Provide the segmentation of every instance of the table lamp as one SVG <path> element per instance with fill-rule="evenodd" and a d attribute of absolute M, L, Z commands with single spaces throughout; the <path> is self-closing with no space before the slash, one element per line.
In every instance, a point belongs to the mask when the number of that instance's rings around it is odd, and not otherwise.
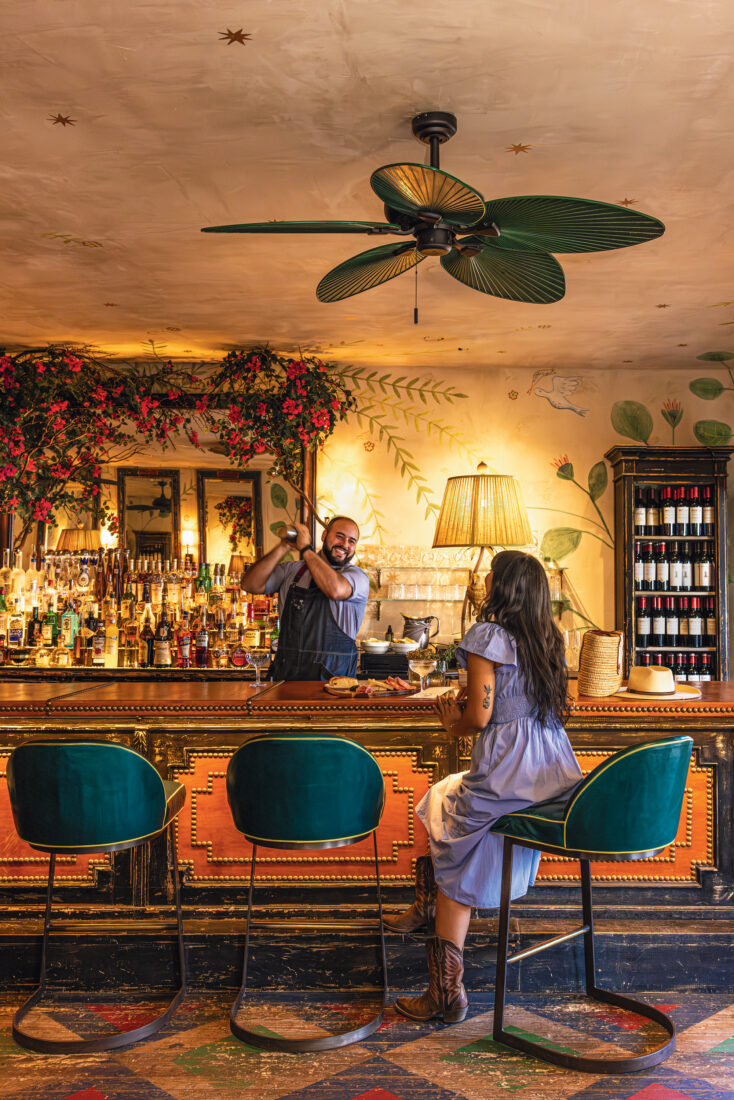
<path fill-rule="evenodd" d="M 87 529 L 79 527 L 75 528 L 65 528 L 61 530 L 56 547 L 56 552 L 98 551 L 101 547 L 101 535 L 99 529 Z"/>
<path fill-rule="evenodd" d="M 486 549 L 493 553 L 496 545 L 505 548 L 531 545 L 533 537 L 518 482 L 513 476 L 489 474 L 485 463 L 479 463 L 476 474 L 448 478 L 432 547 L 479 547 L 479 554 L 472 570 L 472 579 L 478 570 Z M 471 579 L 462 606 L 461 631 L 464 635 L 470 598 Z"/>

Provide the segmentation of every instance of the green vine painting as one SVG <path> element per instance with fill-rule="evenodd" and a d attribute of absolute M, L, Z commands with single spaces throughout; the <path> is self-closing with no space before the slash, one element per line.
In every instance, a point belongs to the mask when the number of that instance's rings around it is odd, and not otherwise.
<path fill-rule="evenodd" d="M 734 391 L 734 375 L 731 367 L 726 365 L 729 386 L 718 377 L 700 377 L 689 383 L 689 390 L 699 399 L 709 401 L 716 400 L 724 391 Z M 698 441 L 705 445 L 721 445 L 729 443 L 733 434 L 731 425 L 722 421 L 710 419 L 697 421 L 693 430 Z M 696 357 L 700 361 L 726 364 L 734 358 L 734 352 L 722 351 L 710 351 Z"/>
<path fill-rule="evenodd" d="M 556 475 L 559 479 L 569 481 L 587 496 L 598 516 L 598 520 L 561 509 L 533 509 L 537 510 L 550 510 L 581 519 L 599 530 L 594 531 L 583 528 L 566 526 L 550 528 L 544 534 L 540 548 L 542 556 L 547 560 L 559 562 L 577 549 L 584 535 L 596 539 L 609 549 L 614 549 L 614 540 L 605 518 L 597 503 L 607 488 L 608 484 L 608 475 L 605 462 L 601 460 L 593 465 L 587 474 L 587 488 L 576 480 L 574 468 L 567 455 L 563 455 L 552 463 L 556 470 Z"/>

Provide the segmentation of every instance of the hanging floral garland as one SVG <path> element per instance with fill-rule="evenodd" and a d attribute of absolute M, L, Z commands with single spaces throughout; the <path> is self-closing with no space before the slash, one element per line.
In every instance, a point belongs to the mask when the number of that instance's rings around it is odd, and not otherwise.
<path fill-rule="evenodd" d="M 251 543 L 253 534 L 253 503 L 251 498 L 246 497 L 229 496 L 214 506 L 222 526 L 228 533 L 228 538 L 233 551 L 236 552 L 240 542 L 246 541 Z"/>

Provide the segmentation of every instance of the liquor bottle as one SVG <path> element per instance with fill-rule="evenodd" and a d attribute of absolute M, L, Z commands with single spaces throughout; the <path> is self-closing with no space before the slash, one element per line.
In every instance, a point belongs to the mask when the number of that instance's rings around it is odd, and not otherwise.
<path fill-rule="evenodd" d="M 665 543 L 657 543 L 654 548 L 655 576 L 653 586 L 656 591 L 667 591 L 670 586 L 669 582 L 670 578 L 669 562 L 667 556 Z"/>
<path fill-rule="evenodd" d="M 676 491 L 677 498 L 676 507 L 676 534 L 680 536 L 686 536 L 690 534 L 689 527 L 690 518 L 690 513 L 688 493 L 685 486 L 679 486 Z"/>
<path fill-rule="evenodd" d="M 689 653 L 687 656 L 686 666 L 687 666 L 687 681 L 696 681 L 700 680 L 700 676 L 701 668 L 699 660 L 699 655 L 695 653 Z"/>
<path fill-rule="evenodd" d="M 651 598 L 651 631 L 648 645 L 652 647 L 663 647 L 666 643 L 666 619 L 663 608 L 663 598 L 659 596 L 655 596 Z"/>
<path fill-rule="evenodd" d="M 181 623 L 177 633 L 178 667 L 189 669 L 191 666 L 191 658 L 192 636 L 189 623 L 189 612 L 184 612 Z"/>
<path fill-rule="evenodd" d="M 650 591 L 654 589 L 656 574 L 656 563 L 653 556 L 653 544 L 645 541 L 642 545 L 643 578 L 640 591 Z"/>
<path fill-rule="evenodd" d="M 702 653 L 700 656 L 700 662 L 699 681 L 711 681 L 713 678 L 712 663 L 712 655 L 707 653 Z"/>
<path fill-rule="evenodd" d="M 7 641 L 9 614 L 5 597 L 5 589 L 0 586 L 0 652 L 4 655 L 7 645 Z"/>
<path fill-rule="evenodd" d="M 150 592 L 150 601 L 155 611 L 159 610 L 162 604 L 163 586 L 163 575 L 160 566 L 160 560 L 156 559 L 150 578 L 150 582 L 149 586 Z"/>
<path fill-rule="evenodd" d="M 94 597 L 100 609 L 100 615 L 101 617 L 103 604 L 107 595 L 105 553 L 100 551 L 97 558 L 97 562 L 95 570 L 95 576 Z"/>
<path fill-rule="evenodd" d="M 673 498 L 673 491 L 671 487 L 664 487 L 661 493 L 661 507 L 662 533 L 666 536 L 672 536 L 676 533 L 675 529 L 676 517 L 676 510 Z"/>
<path fill-rule="evenodd" d="M 650 642 L 651 626 L 648 597 L 637 597 L 637 604 L 636 635 L 636 643 L 639 648 L 647 648 Z"/>
<path fill-rule="evenodd" d="M 712 548 L 712 544 L 703 540 L 698 546 L 698 552 L 693 565 L 694 569 L 693 584 L 694 589 L 700 591 L 710 591 L 714 584 L 714 566 Z"/>
<path fill-rule="evenodd" d="M 109 607 L 105 629 L 104 668 L 118 668 L 119 644 L 119 632 L 117 622 L 117 609 L 114 595 L 109 598 Z"/>
<path fill-rule="evenodd" d="M 138 661 L 139 667 L 146 668 L 153 664 L 153 656 L 155 617 L 151 603 L 149 584 L 143 584 L 143 610 L 140 619 L 138 637 Z"/>
<path fill-rule="evenodd" d="M 97 621 L 97 627 L 92 642 L 92 665 L 95 667 L 103 667 L 105 663 L 106 634 L 104 621 L 100 614 Z"/>
<path fill-rule="evenodd" d="M 633 519 L 635 536 L 643 536 L 647 534 L 646 525 L 647 512 L 645 507 L 644 492 L 643 487 L 635 487 L 635 493 L 634 514 Z"/>
<path fill-rule="evenodd" d="M 248 662 L 248 654 L 244 636 L 245 632 L 244 624 L 240 622 L 238 628 L 238 633 L 236 642 L 231 647 L 229 653 L 229 661 L 234 667 L 241 668 L 246 666 Z"/>
<path fill-rule="evenodd" d="M 0 571 L 0 587 L 2 587 L 6 595 L 6 598 L 9 598 L 11 593 L 10 582 L 12 571 L 10 560 L 11 549 L 5 549 L 3 553 L 3 565 Z"/>
<path fill-rule="evenodd" d="M 694 485 L 690 487 L 689 494 L 689 534 L 692 536 L 699 536 L 703 535 L 703 522 L 702 505 L 699 487 Z"/>
<path fill-rule="evenodd" d="M 121 639 L 124 634 L 125 657 L 125 667 L 137 667 L 139 658 L 139 632 L 137 615 L 133 606 L 130 616 L 123 622 L 123 629 L 121 632 Z"/>
<path fill-rule="evenodd" d="M 174 558 L 171 568 L 166 571 L 165 580 L 168 587 L 169 602 L 175 607 L 179 606 L 181 594 L 181 575 L 178 569 L 178 560 Z"/>
<path fill-rule="evenodd" d="M 185 556 L 182 578 L 182 588 L 184 597 L 187 602 L 187 606 L 189 610 L 194 599 L 196 574 L 192 555 L 188 552 Z"/>
<path fill-rule="evenodd" d="M 209 654 L 209 632 L 206 615 L 200 619 L 195 636 L 195 666 L 198 668 L 205 668 L 208 666 Z"/>
<path fill-rule="evenodd" d="M 690 599 L 687 597 L 680 597 L 677 602 L 678 604 L 679 630 L 679 645 L 685 647 L 688 643 L 690 608 Z"/>
<path fill-rule="evenodd" d="M 106 587 L 105 599 L 108 601 L 115 597 L 115 593 L 113 579 L 113 568 L 114 550 L 109 550 L 107 554 L 105 570 L 105 589 Z"/>
<path fill-rule="evenodd" d="M 7 645 L 9 650 L 19 649 L 23 647 L 25 638 L 25 617 L 20 609 L 18 596 L 11 597 L 11 610 L 8 622 L 8 628 Z"/>
<path fill-rule="evenodd" d="M 676 541 L 669 544 L 669 586 L 671 591 L 681 591 L 683 586 L 683 567 L 680 555 L 680 544 Z"/>
<path fill-rule="evenodd" d="M 85 552 L 81 558 L 78 571 L 76 578 L 76 587 L 77 593 L 81 596 L 85 596 L 90 592 L 91 584 L 91 575 L 89 567 L 89 561 L 88 556 Z"/>
<path fill-rule="evenodd" d="M 74 604 L 74 600 L 70 600 L 65 611 L 61 617 L 61 644 L 68 650 L 74 649 L 75 641 L 79 628 L 79 617 Z"/>
<path fill-rule="evenodd" d="M 238 590 L 235 589 L 230 592 L 230 606 L 227 618 L 226 631 L 226 639 L 229 646 L 236 644 L 238 636 L 241 618 L 238 601 Z"/>
<path fill-rule="evenodd" d="M 153 663 L 155 667 L 170 667 L 172 662 L 171 657 L 171 629 L 168 618 L 168 615 L 165 603 L 163 603 L 161 615 L 155 630 L 154 635 Z"/>
<path fill-rule="evenodd" d="M 275 658 L 278 649 L 279 635 L 279 619 L 276 617 L 274 625 L 271 626 L 270 635 L 270 644 L 271 660 Z"/>
<path fill-rule="evenodd" d="M 702 534 L 708 537 L 713 537 L 715 533 L 715 524 L 713 494 L 713 488 L 710 484 L 702 487 Z"/>
<path fill-rule="evenodd" d="M 88 612 L 80 631 L 82 642 L 82 649 L 81 660 L 84 665 L 91 666 L 93 662 L 93 644 L 98 625 L 97 610 L 96 603 L 89 603 Z"/>
<path fill-rule="evenodd" d="M 674 597 L 670 596 L 664 597 L 665 624 L 665 631 L 666 637 L 665 646 L 670 647 L 674 647 L 678 646 L 679 631 L 679 619 L 676 607 L 676 601 Z"/>
<path fill-rule="evenodd" d="M 59 626 L 57 610 L 57 593 L 54 591 L 51 596 L 48 609 L 42 622 L 42 637 L 44 646 L 51 648 L 55 647 L 57 642 Z"/>
<path fill-rule="evenodd" d="M 687 679 L 687 670 L 686 655 L 682 653 L 676 653 L 674 656 L 673 673 L 675 682 L 685 682 Z"/>
<path fill-rule="evenodd" d="M 658 656 L 649 651 L 641 652 L 637 662 L 644 667 L 649 667 L 654 663 L 653 658 Z"/>
<path fill-rule="evenodd" d="M 256 648 L 260 646 L 260 628 L 259 624 L 255 619 L 255 606 L 253 602 L 247 604 L 247 622 L 245 626 L 244 637 L 244 643 L 246 647 Z"/>
<path fill-rule="evenodd" d="M 32 613 L 26 628 L 26 642 L 28 646 L 35 646 L 41 643 L 41 622 L 39 616 L 39 611 L 38 604 L 34 603 L 32 609 Z"/>
<path fill-rule="evenodd" d="M 683 542 L 681 550 L 682 578 L 682 590 L 689 593 L 693 588 L 693 564 L 691 554 L 691 548 L 689 543 Z"/>
<path fill-rule="evenodd" d="M 715 597 L 711 596 L 704 598 L 705 624 L 705 633 L 706 645 L 712 647 L 716 645 L 717 621 L 715 611 Z"/>
<path fill-rule="evenodd" d="M 112 581 L 111 586 L 118 607 L 121 601 L 123 591 L 122 584 L 122 576 L 121 553 L 119 549 L 114 555 L 114 559 L 112 567 Z"/>
<path fill-rule="evenodd" d="M 704 625 L 704 619 L 702 614 L 700 597 L 693 596 L 690 600 L 690 610 L 688 626 L 688 636 L 686 644 L 692 647 L 700 647 L 703 645 Z"/>
<path fill-rule="evenodd" d="M 135 618 L 136 608 L 136 602 L 131 580 L 131 574 L 128 574 L 128 579 L 122 597 L 120 608 L 123 620 L 127 621 Z"/>
<path fill-rule="evenodd" d="M 645 521 L 646 531 L 648 535 L 655 536 L 660 534 L 660 515 L 656 490 L 652 487 L 648 487 L 647 492 L 646 517 Z"/>
<path fill-rule="evenodd" d="M 10 579 L 10 594 L 13 598 L 23 596 L 25 584 L 25 572 L 22 566 L 22 555 L 21 551 L 16 551 L 14 568 L 12 569 Z"/>
<path fill-rule="evenodd" d="M 41 589 L 43 580 L 42 575 L 37 568 L 37 561 L 35 549 L 31 556 L 30 564 L 25 576 L 25 594 L 32 596 L 34 592 L 39 593 Z"/>
<path fill-rule="evenodd" d="M 666 652 L 662 654 L 662 663 L 664 667 L 668 667 L 672 671 L 674 667 L 676 658 L 676 654 L 672 652 Z"/>
<path fill-rule="evenodd" d="M 217 632 L 214 638 L 211 650 L 211 663 L 213 668 L 227 668 L 229 663 L 229 649 L 225 637 L 225 622 L 223 614 L 220 609 L 218 621 Z"/>

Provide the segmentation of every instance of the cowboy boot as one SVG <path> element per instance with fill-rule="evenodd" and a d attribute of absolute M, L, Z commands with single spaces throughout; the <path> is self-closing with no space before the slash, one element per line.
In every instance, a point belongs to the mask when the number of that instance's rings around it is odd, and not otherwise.
<path fill-rule="evenodd" d="M 437 887 L 435 881 L 432 861 L 429 855 L 419 857 L 416 861 L 416 870 L 415 901 L 404 913 L 393 916 L 383 916 L 383 925 L 390 930 L 403 933 L 415 931 L 422 927 L 431 925 L 435 917 Z"/>
<path fill-rule="evenodd" d="M 396 1011 L 412 1020 L 427 1021 L 441 1014 L 440 989 L 438 970 L 438 954 L 437 949 L 438 941 L 436 937 L 426 939 L 426 951 L 429 979 L 429 986 L 427 991 L 419 996 L 410 998 L 398 998 L 395 1004 Z"/>
<path fill-rule="evenodd" d="M 468 1008 L 468 1000 L 462 980 L 464 972 L 463 957 L 463 950 L 449 940 L 436 937 L 437 949 L 438 975 L 443 1021 L 447 1023 L 457 1023 L 465 1018 Z"/>

